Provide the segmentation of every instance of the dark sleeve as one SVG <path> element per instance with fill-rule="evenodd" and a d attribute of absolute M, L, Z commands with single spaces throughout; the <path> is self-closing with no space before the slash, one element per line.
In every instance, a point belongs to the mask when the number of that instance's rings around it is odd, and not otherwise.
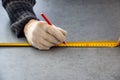
<path fill-rule="evenodd" d="M 35 5 L 36 1 L 34 0 L 2 0 L 2 4 L 5 9 L 7 12 L 11 22 L 11 26 L 10 26 L 13 31 L 14 31 L 17 36 L 17 37 L 21 37 L 24 36 L 23 30 L 25 25 L 30 19 L 34 19 L 38 20 L 35 15 L 34 11 L 33 10 L 33 6 Z"/>

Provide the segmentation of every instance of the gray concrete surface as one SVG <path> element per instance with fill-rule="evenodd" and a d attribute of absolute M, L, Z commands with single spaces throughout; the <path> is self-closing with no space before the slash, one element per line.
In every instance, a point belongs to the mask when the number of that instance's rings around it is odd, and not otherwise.
<path fill-rule="evenodd" d="M 120 48 L 53 48 L 49 51 L 40 51 L 31 47 L 29 48 L 4 48 L 0 47 L 0 80 L 120 80 Z M 40 14 L 42 12 L 44 12 L 51 21 L 56 25 L 68 31 L 67 40 L 65 41 L 69 41 L 98 40 L 117 40 L 120 35 L 120 1 L 118 0 L 37 0 L 37 3 L 34 9 L 38 18 L 41 19 Z M 9 27 L 9 19 L 5 11 L 0 4 L 0 42 L 22 42 L 26 40 L 24 38 L 18 39 L 16 37 L 11 31 Z"/>

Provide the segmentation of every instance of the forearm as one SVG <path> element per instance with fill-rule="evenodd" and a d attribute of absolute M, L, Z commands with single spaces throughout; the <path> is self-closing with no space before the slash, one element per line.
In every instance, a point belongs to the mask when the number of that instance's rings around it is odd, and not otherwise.
<path fill-rule="evenodd" d="M 18 37 L 20 37 L 24 35 L 24 34 L 23 30 L 25 25 L 29 20 L 33 19 L 37 19 L 35 15 L 33 9 L 34 4 L 35 6 L 35 0 L 2 0 L 2 3 L 4 7 L 7 12 L 11 22 L 11 28 L 15 33 Z"/>

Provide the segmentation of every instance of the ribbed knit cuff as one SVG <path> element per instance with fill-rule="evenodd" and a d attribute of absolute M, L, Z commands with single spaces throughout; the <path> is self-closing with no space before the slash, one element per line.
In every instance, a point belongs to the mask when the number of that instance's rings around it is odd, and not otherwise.
<path fill-rule="evenodd" d="M 23 30 L 25 25 L 30 19 L 34 19 L 38 20 L 35 15 L 33 9 L 34 3 L 35 5 L 35 0 L 3 0 L 3 5 L 7 12 L 9 16 L 11 23 L 11 28 L 15 33 L 17 36 L 17 37 L 21 37 L 24 36 Z"/>

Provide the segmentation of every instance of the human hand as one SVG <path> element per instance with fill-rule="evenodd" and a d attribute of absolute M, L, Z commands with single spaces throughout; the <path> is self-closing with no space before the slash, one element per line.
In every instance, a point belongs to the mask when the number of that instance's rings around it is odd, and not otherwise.
<path fill-rule="evenodd" d="M 29 43 L 30 44 L 36 48 L 40 49 L 41 50 L 48 50 L 53 46 L 62 42 L 65 41 L 66 31 L 60 28 L 53 25 L 49 25 L 47 22 L 43 21 L 38 21 L 33 19 L 31 20 L 25 25 L 24 29 L 24 33 L 26 38 Z"/>

